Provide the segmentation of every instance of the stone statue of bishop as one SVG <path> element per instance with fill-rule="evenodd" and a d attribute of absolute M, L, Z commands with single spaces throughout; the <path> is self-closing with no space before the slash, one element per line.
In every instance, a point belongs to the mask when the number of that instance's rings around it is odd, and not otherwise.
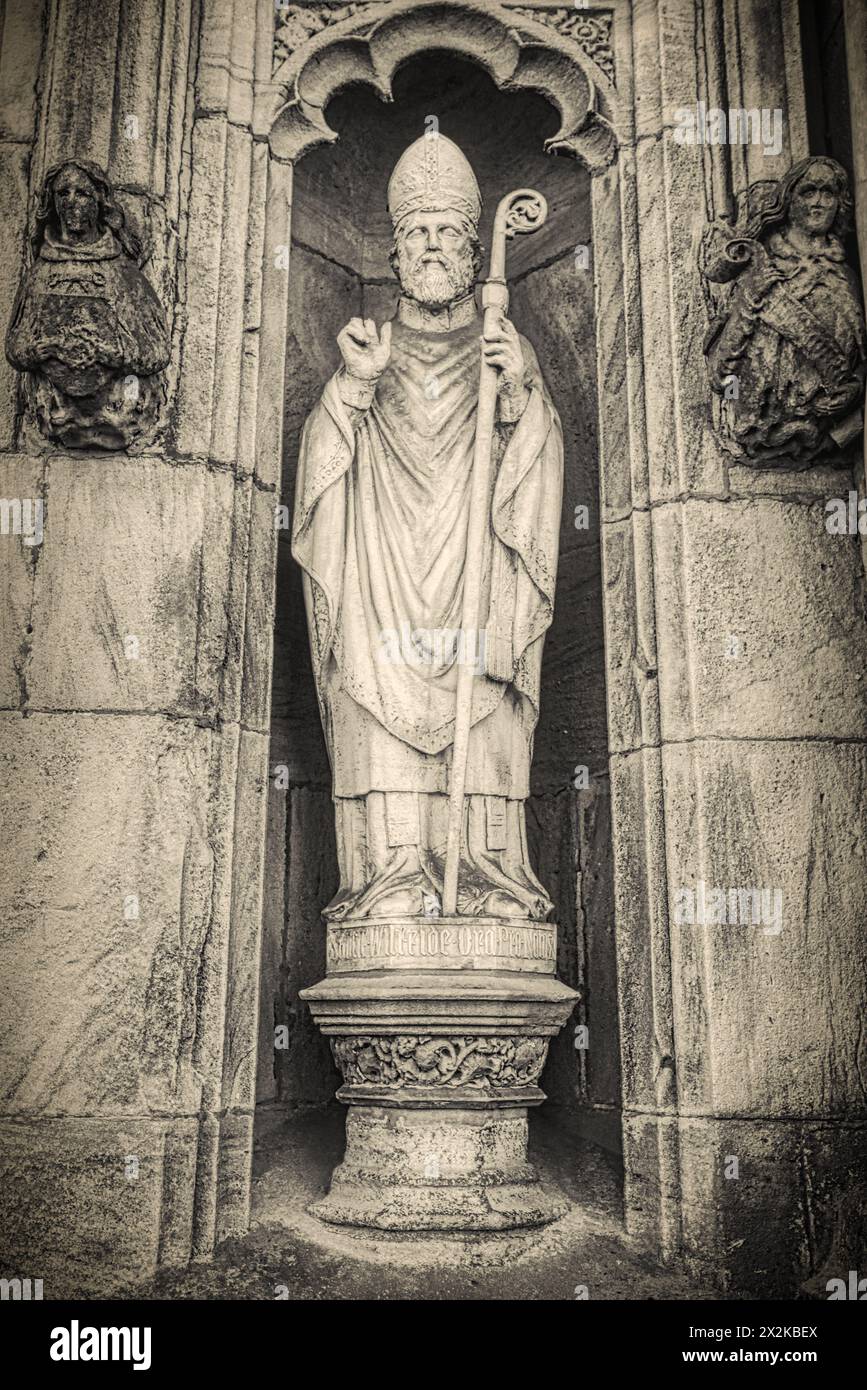
<path fill-rule="evenodd" d="M 524 813 L 539 700 L 542 645 L 552 619 L 562 492 L 562 431 L 532 348 L 504 315 L 496 332 L 483 339 L 473 290 L 483 259 L 477 233 L 482 200 L 474 173 L 458 146 L 442 135 L 426 134 L 404 151 L 388 183 L 388 205 L 395 233 L 391 260 L 402 290 L 395 317 L 378 331 L 373 320 L 352 319 L 336 339 L 343 359 L 306 422 L 300 449 L 292 550 L 302 569 L 315 677 L 332 772 L 341 887 L 324 914 L 332 921 L 437 915 L 442 893 L 458 664 L 470 652 L 476 664 L 459 877 L 459 914 L 544 921 L 553 907 L 529 863 Z M 481 353 L 497 371 L 498 398 L 493 447 L 493 483 L 484 558 L 480 632 L 460 632 Z"/>

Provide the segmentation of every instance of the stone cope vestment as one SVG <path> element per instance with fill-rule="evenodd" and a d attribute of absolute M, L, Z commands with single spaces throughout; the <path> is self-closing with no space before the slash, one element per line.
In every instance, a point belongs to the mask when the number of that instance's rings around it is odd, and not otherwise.
<path fill-rule="evenodd" d="M 303 570 L 314 672 L 333 771 L 341 887 L 325 914 L 332 919 L 429 913 L 441 896 L 459 647 L 477 656 L 459 897 L 460 913 L 545 919 L 552 906 L 528 862 L 524 814 L 538 705 L 543 638 L 552 618 L 562 491 L 561 427 L 529 343 L 521 339 L 529 398 L 518 420 L 499 419 L 494 434 L 494 481 L 485 551 L 481 633 L 459 634 L 466 560 L 466 537 L 478 389 L 481 322 L 471 295 L 436 317 L 404 298 L 393 326 L 391 357 L 367 409 L 344 404 L 339 372 L 329 381 L 304 427 L 297 480 L 293 552 Z"/>

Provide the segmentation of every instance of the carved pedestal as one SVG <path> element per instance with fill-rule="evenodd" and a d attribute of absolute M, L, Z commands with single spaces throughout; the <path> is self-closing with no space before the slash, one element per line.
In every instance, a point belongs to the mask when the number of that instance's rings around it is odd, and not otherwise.
<path fill-rule="evenodd" d="M 578 995 L 554 978 L 556 929 L 553 925 L 489 918 L 444 917 L 371 920 L 328 926 L 328 978 L 301 994 L 330 1044 L 345 1082 L 336 1094 L 348 1107 L 346 1155 L 334 1173 L 329 1194 L 311 1209 L 325 1221 L 390 1230 L 498 1230 L 546 1223 L 564 1211 L 562 1198 L 543 1187 L 527 1156 L 527 1108 L 545 1100 L 538 1084 L 550 1039 L 567 1019 Z"/>

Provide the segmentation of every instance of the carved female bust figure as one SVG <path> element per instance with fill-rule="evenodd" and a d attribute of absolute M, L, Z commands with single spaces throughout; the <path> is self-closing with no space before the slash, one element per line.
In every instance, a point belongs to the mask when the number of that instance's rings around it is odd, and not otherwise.
<path fill-rule="evenodd" d="M 817 461 L 845 462 L 844 452 L 861 430 L 866 334 L 855 275 L 846 263 L 842 240 L 849 226 L 852 203 L 845 169 L 825 156 L 800 160 L 782 180 L 754 183 L 739 202 L 736 224 L 721 220 L 710 227 L 702 246 L 702 271 L 708 285 L 714 321 L 705 346 L 713 390 L 720 397 L 716 422 L 722 444 L 741 461 L 754 466 L 804 468 Z"/>
<path fill-rule="evenodd" d="M 156 294 L 139 268 L 140 244 L 128 229 L 105 174 L 91 161 L 75 159 L 56 166 L 48 172 L 43 185 L 32 238 L 33 262 L 23 277 L 6 340 L 7 357 L 14 366 L 27 374 L 27 396 L 43 435 L 65 448 L 121 449 L 130 446 L 153 426 L 164 389 L 159 374 L 170 358 L 166 319 Z"/>

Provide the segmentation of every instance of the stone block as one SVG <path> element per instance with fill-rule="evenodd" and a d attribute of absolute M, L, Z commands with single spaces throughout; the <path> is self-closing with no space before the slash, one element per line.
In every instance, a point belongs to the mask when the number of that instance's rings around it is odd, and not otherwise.
<path fill-rule="evenodd" d="M 28 669 L 32 656 L 33 594 L 39 559 L 43 546 L 36 543 L 44 535 L 47 519 L 43 464 L 40 459 L 14 454 L 0 455 L 0 494 L 3 510 L 0 546 L 0 709 L 17 710 L 26 704 L 28 697 Z"/>
<path fill-rule="evenodd" d="M 654 547 L 663 737 L 669 741 L 707 735 L 761 738 L 862 737 L 867 723 L 867 678 L 863 669 L 867 585 L 854 537 L 828 535 L 822 501 L 806 504 L 756 497 L 728 502 L 696 500 L 654 512 Z"/>
<path fill-rule="evenodd" d="M 243 676 L 241 690 L 241 718 L 246 727 L 267 735 L 270 719 L 272 654 L 274 642 L 275 600 L 275 574 L 278 546 L 277 513 L 278 494 L 250 484 L 248 521 L 249 545 L 244 549 L 246 562 L 243 625 Z"/>
<path fill-rule="evenodd" d="M 602 540 L 607 723 L 610 752 L 617 754 L 659 741 L 660 716 L 656 624 L 653 601 L 651 516 L 647 513 L 635 512 L 630 520 L 603 524 Z"/>
<path fill-rule="evenodd" d="M 867 1207 L 863 1177 L 867 1155 L 867 1127 L 843 1124 L 777 1123 L 728 1118 L 717 1120 L 681 1120 L 679 1130 L 684 1255 L 690 1269 L 719 1287 L 754 1299 L 792 1298 L 802 1291 L 826 1300 L 828 1278 L 847 1278 L 849 1269 L 864 1266 Z"/>
<path fill-rule="evenodd" d="M 0 1216 L 4 1271 L 15 1277 L 43 1278 L 45 1299 L 106 1297 L 124 1285 L 147 1281 L 155 1274 L 158 1263 L 179 1264 L 189 1259 L 197 1120 L 143 1119 L 113 1115 L 100 1118 L 74 1117 L 0 1121 L 2 1168 Z"/>
<path fill-rule="evenodd" d="M 43 42 L 44 0 L 9 0 L 4 7 L 0 35 L 0 139 L 24 143 L 33 139 L 36 120 L 36 86 Z"/>
<path fill-rule="evenodd" d="M 676 1102 L 674 1032 L 666 868 L 665 813 L 662 798 L 662 779 L 658 751 L 648 750 L 611 759 L 611 801 L 617 957 L 617 983 L 621 1029 L 621 1053 L 623 1106 L 662 1113 L 672 1110 Z"/>
<path fill-rule="evenodd" d="M 264 840 L 266 819 L 268 736 L 243 730 L 239 739 L 232 863 L 231 923 L 225 969 L 225 1015 L 223 1053 L 223 1083 L 221 1107 L 228 1110 L 250 1110 L 255 1102 L 255 1066 L 258 1019 Z"/>
<path fill-rule="evenodd" d="M 527 1157 L 527 1111 L 519 1109 L 495 1114 L 470 1111 L 390 1111 L 354 1105 L 347 1115 L 347 1154 L 333 1174 L 328 1194 L 309 1208 L 312 1214 L 329 1223 L 396 1231 L 494 1231 L 546 1224 L 569 1209 L 562 1196 L 543 1186 Z"/>
<path fill-rule="evenodd" d="M 164 712 L 213 719 L 218 713 L 231 718 L 237 710 L 223 702 L 227 668 L 239 662 L 237 616 L 223 598 L 232 572 L 231 534 L 234 486 L 231 477 L 146 457 L 120 462 L 116 456 L 75 459 L 60 456 L 48 464 L 44 542 L 34 578 L 27 682 L 29 706 L 41 710 Z"/>
<path fill-rule="evenodd" d="M 0 144 L 0 222 L 4 228 L 4 235 L 0 249 L 0 319 L 4 337 L 12 316 L 20 281 L 27 234 L 26 210 L 28 205 L 28 177 L 30 148 L 28 144 L 2 140 Z M 19 375 L 2 352 L 0 359 L 0 449 L 13 448 L 16 426 L 19 415 Z M 3 64 L 0 57 L 0 77 Z"/>
<path fill-rule="evenodd" d="M 5 1021 L 3 1089 L 7 1114 L 139 1115 L 156 1112 L 194 1113 L 202 1102 L 219 1103 L 226 978 L 224 952 L 228 930 L 232 808 L 237 752 L 237 730 L 216 734 L 189 723 L 152 717 L 6 714 L 0 718 L 7 863 L 2 877 L 4 977 L 18 1007 Z"/>
<path fill-rule="evenodd" d="M 663 750 L 671 950 L 678 1092 L 681 1111 L 760 1117 L 825 1117 L 865 1114 L 864 1076 L 867 1065 L 861 1020 L 867 1007 L 867 960 L 862 883 L 867 843 L 863 809 L 867 801 L 867 751 L 862 744 L 823 741 L 783 742 L 710 741 Z M 721 924 L 677 922 L 677 894 L 699 886 L 724 890 Z M 758 923 L 753 920 L 754 903 L 729 898 L 729 890 L 758 890 Z M 699 915 L 698 898 L 680 897 L 681 914 Z"/>

